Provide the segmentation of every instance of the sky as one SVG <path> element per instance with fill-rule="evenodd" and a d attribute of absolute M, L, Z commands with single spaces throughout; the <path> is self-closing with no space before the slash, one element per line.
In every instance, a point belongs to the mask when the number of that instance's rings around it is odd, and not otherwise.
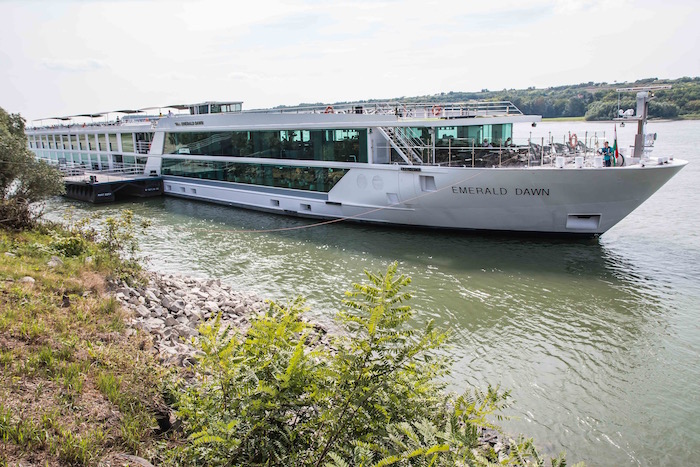
<path fill-rule="evenodd" d="M 50 117 L 211 101 L 243 101 L 244 109 L 427 95 L 443 92 L 535 88 L 590 82 L 622 82 L 651 77 L 672 78 L 700 76 L 700 9 L 696 0 L 395 0 L 202 0 L 198 1 L 164 0 L 0 0 L 0 107 L 29 121 Z"/>

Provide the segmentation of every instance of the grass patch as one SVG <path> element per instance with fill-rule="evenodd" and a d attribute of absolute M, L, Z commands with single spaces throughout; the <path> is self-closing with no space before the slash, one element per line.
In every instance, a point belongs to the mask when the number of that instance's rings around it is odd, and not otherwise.
<path fill-rule="evenodd" d="M 127 337 L 124 312 L 115 298 L 104 295 L 107 288 L 105 278 L 110 275 L 115 260 L 94 245 L 73 239 L 61 240 L 61 231 L 41 231 L 10 233 L 0 230 L 0 465 L 96 465 L 113 453 L 124 452 L 152 458 L 160 438 L 155 434 L 155 416 L 165 404 L 160 393 L 161 376 L 165 370 L 156 363 L 151 355 L 138 347 L 143 336 Z M 61 261 L 52 267 L 47 264 L 56 255 Z M 85 261 L 87 255 L 93 256 L 94 261 Z M 20 281 L 28 275 L 33 281 Z"/>

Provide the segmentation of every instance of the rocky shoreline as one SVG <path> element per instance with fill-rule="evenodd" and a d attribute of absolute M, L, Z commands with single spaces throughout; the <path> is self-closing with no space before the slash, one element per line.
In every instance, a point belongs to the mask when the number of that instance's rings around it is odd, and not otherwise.
<path fill-rule="evenodd" d="M 162 364 L 182 367 L 195 366 L 197 361 L 197 350 L 192 344 L 192 338 L 197 336 L 199 325 L 221 314 L 222 329 L 229 325 L 243 332 L 247 329 L 253 316 L 265 312 L 267 306 L 264 299 L 255 294 L 235 291 L 229 286 L 213 279 L 205 280 L 177 275 L 148 272 L 148 285 L 141 287 L 131 287 L 124 283 L 116 285 L 113 294 L 124 307 L 132 312 L 127 320 L 128 332 L 133 333 L 138 329 L 151 335 L 153 342 L 153 348 Z M 499 431 L 482 427 L 479 436 L 480 451 L 493 450 L 500 461 L 506 459 L 510 450 L 509 442 Z M 329 335 L 323 327 L 313 324 L 320 336 L 319 345 L 330 346 Z"/>
<path fill-rule="evenodd" d="M 133 312 L 126 322 L 131 328 L 139 329 L 151 336 L 153 340 L 153 347 L 161 363 L 168 365 L 187 366 L 194 365 L 196 361 L 195 352 L 191 338 L 197 336 L 200 324 L 221 314 L 222 328 L 229 326 L 243 331 L 247 329 L 252 315 L 263 312 L 266 307 L 263 299 L 254 294 L 238 292 L 217 280 L 202 280 L 170 274 L 161 274 L 150 271 L 147 285 L 143 287 L 131 287 L 125 283 L 118 284 L 113 293 L 116 299 L 126 308 Z"/>

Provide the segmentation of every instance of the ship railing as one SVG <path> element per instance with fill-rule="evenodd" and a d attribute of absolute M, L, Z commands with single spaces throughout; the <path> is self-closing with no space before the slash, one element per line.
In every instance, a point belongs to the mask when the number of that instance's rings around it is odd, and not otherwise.
<path fill-rule="evenodd" d="M 131 126 L 153 126 L 153 123 L 158 121 L 162 116 L 149 115 L 138 118 L 134 118 L 127 120 L 127 118 L 96 122 L 75 122 L 67 124 L 34 124 L 27 126 L 27 130 L 71 129 L 80 128 L 105 127 L 126 125 Z"/>
<path fill-rule="evenodd" d="M 413 165 L 413 162 L 409 154 L 406 154 L 405 149 L 396 140 L 393 128 L 389 127 L 378 127 L 379 132 L 383 135 L 387 143 L 387 149 L 391 148 L 395 151 L 391 153 L 393 157 L 394 153 L 402 159 L 402 163 Z"/>
<path fill-rule="evenodd" d="M 150 150 L 151 145 L 151 141 L 137 141 L 136 144 L 136 152 L 140 154 L 148 154 Z"/>
<path fill-rule="evenodd" d="M 334 104 L 330 105 L 322 104 L 303 106 L 248 110 L 243 113 L 275 113 L 286 114 L 290 113 L 299 114 L 313 113 L 322 114 L 356 114 L 379 115 L 394 115 L 400 118 L 449 118 L 487 116 L 509 116 L 524 115 L 511 101 L 470 101 L 454 103 L 434 102 L 409 103 L 399 102 L 367 102 Z"/>
<path fill-rule="evenodd" d="M 90 164 L 82 162 L 81 163 L 73 162 L 64 162 L 48 161 L 53 164 L 57 165 L 64 177 L 72 177 L 93 175 L 98 174 L 109 177 L 111 176 L 123 178 L 125 176 L 143 175 L 145 172 L 145 164 L 133 163 L 113 163 L 111 168 L 107 166 L 103 166 L 97 162 Z"/>
<path fill-rule="evenodd" d="M 405 131 L 406 129 L 399 127 L 379 127 L 386 138 L 393 142 L 394 149 L 401 152 L 406 157 L 402 156 L 406 161 L 412 164 L 423 164 L 424 162 L 422 155 L 423 153 L 423 144 L 421 141 L 411 137 L 410 132 Z"/>
<path fill-rule="evenodd" d="M 588 145 L 581 140 L 574 145 L 552 141 L 547 142 L 542 138 L 536 143 L 532 138 L 514 142 L 510 138 L 506 141 L 495 141 L 482 144 L 475 138 L 459 138 L 449 137 L 436 140 L 434 145 L 419 139 L 417 144 L 410 147 L 416 151 L 420 151 L 427 156 L 423 158 L 423 164 L 450 167 L 487 167 L 491 168 L 508 167 L 602 167 L 602 155 L 597 145 Z M 406 156 L 407 148 L 397 151 L 397 142 L 388 139 L 385 149 L 392 152 L 388 162 L 401 165 L 415 163 Z M 624 157 L 617 163 L 623 163 Z"/>

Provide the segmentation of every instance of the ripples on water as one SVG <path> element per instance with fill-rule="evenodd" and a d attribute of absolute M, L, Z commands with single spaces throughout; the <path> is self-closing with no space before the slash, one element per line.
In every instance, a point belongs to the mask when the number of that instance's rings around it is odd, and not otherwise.
<path fill-rule="evenodd" d="M 696 267 L 700 258 L 700 197 L 693 189 L 700 172 L 700 158 L 693 152 L 700 144 L 700 122 L 655 124 L 660 135 L 657 150 L 668 150 L 693 162 L 636 212 L 598 240 L 568 241 L 406 230 L 339 224 L 286 232 L 240 233 L 249 230 L 268 230 L 311 224 L 307 221 L 169 198 L 97 207 L 70 202 L 54 202 L 54 217 L 69 205 L 79 206 L 80 211 L 112 214 L 127 206 L 154 224 L 142 243 L 154 269 L 205 277 L 217 277 L 234 286 L 280 300 L 298 295 L 306 296 L 316 318 L 329 323 L 350 283 L 363 280 L 363 270 L 382 271 L 394 259 L 400 262 L 400 272 L 412 276 L 413 306 L 419 312 L 417 321 L 432 319 L 452 332 L 451 356 L 455 359 L 453 389 L 462 390 L 467 385 L 499 384 L 512 391 L 516 403 L 509 413 L 514 419 L 503 424 L 508 431 L 533 436 L 548 454 L 566 450 L 570 461 L 584 460 L 590 465 L 690 465 L 700 448 L 700 392 L 698 304 L 700 300 L 700 275 Z M 566 124 L 539 124 L 538 132 L 559 131 Z"/>

